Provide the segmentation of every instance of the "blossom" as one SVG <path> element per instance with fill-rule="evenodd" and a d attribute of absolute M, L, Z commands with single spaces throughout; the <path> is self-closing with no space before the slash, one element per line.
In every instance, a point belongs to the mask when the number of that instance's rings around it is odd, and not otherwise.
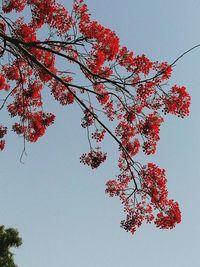
<path fill-rule="evenodd" d="M 117 175 L 106 182 L 106 193 L 111 197 L 118 197 L 125 213 L 125 218 L 121 222 L 121 227 L 133 234 L 144 222 L 153 223 L 160 229 L 171 229 L 182 220 L 178 203 L 168 198 L 166 170 L 150 162 L 144 165 L 137 161 L 137 157 L 142 149 L 147 156 L 155 153 L 160 136 L 161 125 L 164 121 L 163 114 L 172 114 L 183 118 L 189 114 L 191 98 L 184 86 L 173 85 L 170 89 L 166 85 L 172 73 L 172 66 L 166 62 L 153 61 L 145 55 L 137 55 L 125 46 L 121 46 L 119 38 L 115 32 L 92 19 L 87 5 L 84 0 L 74 0 L 72 12 L 69 11 L 55 0 L 4 0 L 3 5 L 3 12 L 8 13 L 13 11 L 20 12 L 20 17 L 11 24 L 6 19 L 0 22 L 0 26 L 6 49 L 2 45 L 1 52 L 2 59 L 0 77 L 1 109 L 7 108 L 9 116 L 13 118 L 12 131 L 24 138 L 24 141 L 35 143 L 46 134 L 48 127 L 54 123 L 56 117 L 53 113 L 46 111 L 46 96 L 48 89 L 53 99 L 63 106 L 72 105 L 76 103 L 80 106 L 83 115 L 80 125 L 86 130 L 90 148 L 88 152 L 80 155 L 80 162 L 96 170 L 107 158 L 107 154 L 97 145 L 110 135 L 117 144 L 118 150 Z M 0 124 L 0 150 L 4 150 L 7 127 Z M 23 11 L 27 6 L 30 11 L 30 16 L 23 19 Z"/>
<path fill-rule="evenodd" d="M 5 140 L 0 140 L 0 150 L 2 151 L 5 147 Z"/>
<path fill-rule="evenodd" d="M 174 200 L 169 200 L 165 205 L 166 209 L 164 212 L 162 211 L 157 214 L 157 217 L 155 221 L 156 226 L 162 229 L 170 229 L 174 228 L 176 224 L 181 222 L 181 214 L 179 206 L 177 202 L 174 202 Z"/>
<path fill-rule="evenodd" d="M 183 86 L 180 87 L 176 85 L 174 85 L 171 89 L 168 96 L 165 97 L 164 102 L 165 105 L 164 110 L 165 113 L 171 113 L 179 116 L 182 117 L 189 115 L 190 102 L 191 98 L 186 90 L 187 89 Z"/>
<path fill-rule="evenodd" d="M 97 148 L 96 150 L 92 150 L 88 153 L 83 153 L 80 158 L 80 162 L 89 166 L 93 169 L 97 168 L 101 164 L 106 160 L 107 154 L 99 150 L 101 149 Z"/>

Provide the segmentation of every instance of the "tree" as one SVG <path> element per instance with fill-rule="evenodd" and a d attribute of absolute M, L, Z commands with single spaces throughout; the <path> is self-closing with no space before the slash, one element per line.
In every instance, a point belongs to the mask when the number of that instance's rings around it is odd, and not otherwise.
<path fill-rule="evenodd" d="M 162 229 L 171 229 L 181 221 L 181 214 L 178 203 L 168 197 L 166 171 L 152 162 L 144 165 L 136 160 L 136 156 L 141 150 L 147 155 L 155 154 L 161 126 L 164 121 L 164 114 L 171 114 L 182 118 L 189 115 L 190 97 L 185 87 L 176 85 L 169 87 L 167 83 L 170 77 L 175 63 L 180 57 L 171 64 L 150 60 L 144 55 L 136 55 L 125 47 L 120 45 L 120 40 L 114 32 L 91 19 L 87 5 L 81 0 L 75 0 L 72 8 L 71 13 L 54 0 L 22 0 L 18 1 L 6 0 L 3 5 L 3 12 L 1 16 L 1 28 L 0 32 L 1 46 L 1 70 L 0 77 L 1 103 L 0 110 L 7 108 L 9 115 L 13 118 L 12 131 L 23 138 L 24 144 L 21 160 L 26 152 L 26 142 L 35 142 L 46 133 L 47 127 L 54 123 L 55 115 L 49 112 L 45 112 L 43 103 L 45 92 L 44 88 L 48 87 L 54 99 L 62 105 L 78 104 L 83 115 L 81 125 L 86 130 L 89 144 L 89 152 L 83 153 L 80 158 L 80 162 L 94 169 L 99 167 L 107 158 L 107 154 L 101 150 L 100 144 L 106 136 L 113 138 L 119 148 L 119 158 L 118 162 L 119 172 L 115 179 L 109 180 L 106 184 L 106 191 L 111 197 L 118 196 L 124 207 L 126 217 L 121 223 L 122 227 L 133 234 L 143 221 L 149 223 L 154 222 L 156 226 Z M 5 137 L 9 128 L 0 124 L 0 149 L 3 150 L 5 146 Z M 21 17 L 13 21 L 4 15 L 14 11 L 20 13 Z M 68 67 L 62 68 L 58 65 L 61 59 Z M 22 16 L 27 9 L 30 13 L 29 18 Z"/>
<path fill-rule="evenodd" d="M 22 240 L 19 236 L 18 232 L 16 229 L 10 228 L 5 229 L 5 227 L 4 226 L 0 226 L 0 267 L 16 267 L 18 266 L 14 264 L 13 253 L 10 252 L 10 249 L 13 247 L 17 248 L 18 247 L 22 244 Z"/>

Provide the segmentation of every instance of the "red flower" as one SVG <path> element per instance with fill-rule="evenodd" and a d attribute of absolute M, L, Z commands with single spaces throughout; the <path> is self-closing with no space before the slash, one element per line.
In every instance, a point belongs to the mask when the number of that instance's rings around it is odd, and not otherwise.
<path fill-rule="evenodd" d="M 5 140 L 0 140 L 0 150 L 2 151 L 5 147 Z"/>
<path fill-rule="evenodd" d="M 97 150 L 92 150 L 88 153 L 86 153 L 82 154 L 80 158 L 80 162 L 89 166 L 93 169 L 98 168 L 100 164 L 101 164 L 106 160 L 107 154 L 102 152 L 102 151 L 99 150 L 99 148 L 95 149 Z"/>

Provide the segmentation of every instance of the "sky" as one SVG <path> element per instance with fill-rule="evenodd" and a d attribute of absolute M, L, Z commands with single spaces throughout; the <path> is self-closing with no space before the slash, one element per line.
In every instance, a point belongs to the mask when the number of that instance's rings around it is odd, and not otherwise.
<path fill-rule="evenodd" d="M 120 267 L 124 266 L 129 267 L 177 267 L 200 266 L 199 253 L 200 232 L 199 227 L 200 216 L 199 211 L 200 196 L 199 192 L 200 184 L 200 118 L 199 114 L 200 84 L 200 49 L 196 49 L 177 62 L 171 80 L 171 84 L 185 85 L 192 96 L 191 115 L 184 119 L 166 117 L 165 122 L 161 129 L 161 140 L 158 145 L 157 154 L 147 159 L 144 155 L 140 156 L 141 162 L 152 161 L 167 170 L 168 184 L 170 197 L 178 201 L 182 211 L 182 223 L 172 230 L 159 230 L 153 225 L 143 225 L 134 236 L 120 228 L 120 222 L 124 217 L 122 207 L 118 199 L 108 197 L 105 193 L 105 182 L 116 174 L 116 156 L 117 148 L 111 139 L 106 141 L 108 160 L 101 168 L 93 171 L 79 163 L 79 155 L 88 149 L 86 134 L 80 127 L 80 113 L 77 106 L 61 107 L 53 101 L 49 105 L 56 114 L 57 118 L 55 124 L 48 129 L 47 134 L 36 143 L 27 145 L 27 156 L 22 164 L 19 160 L 23 147 L 23 142 L 13 134 L 9 134 L 7 141 L 8 145 L 5 151 L 0 154 L 0 212 L 1 224 L 18 229 L 23 240 L 23 245 L 15 251 L 15 260 L 19 267 Z M 121 44 L 126 46 L 137 54 L 144 54 L 153 60 L 173 62 L 180 54 L 195 45 L 200 43 L 200 2 L 196 0 L 170 0 L 166 1 L 158 0 L 123 0 L 86 0 L 93 18 L 113 30 L 120 36 Z M 72 1 L 62 1 L 70 10 Z M 5 120 L 5 113 L 0 119 Z"/>

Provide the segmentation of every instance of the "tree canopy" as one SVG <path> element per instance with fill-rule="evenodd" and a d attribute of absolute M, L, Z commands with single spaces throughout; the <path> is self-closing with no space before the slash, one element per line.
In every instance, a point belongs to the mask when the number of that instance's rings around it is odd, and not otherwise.
<path fill-rule="evenodd" d="M 0 267 L 17 267 L 17 265 L 15 265 L 13 257 L 13 253 L 10 250 L 10 249 L 19 247 L 22 243 L 22 239 L 20 238 L 17 230 L 12 228 L 7 228 L 7 230 L 4 226 L 0 226 Z"/>
<path fill-rule="evenodd" d="M 45 93 L 48 87 L 53 99 L 65 106 L 76 104 L 80 108 L 82 115 L 80 124 L 87 133 L 89 150 L 80 156 L 80 162 L 94 169 L 99 167 L 106 160 L 108 155 L 104 152 L 103 139 L 108 138 L 114 139 L 118 148 L 118 174 L 106 183 L 106 193 L 112 197 L 116 196 L 121 200 L 126 216 L 121 222 L 121 227 L 133 234 L 144 221 L 155 224 L 160 229 L 170 229 L 181 222 L 181 214 L 178 203 L 168 197 L 166 171 L 152 162 L 145 164 L 137 161 L 136 156 L 141 152 L 147 156 L 156 153 L 156 147 L 159 140 L 160 129 L 166 114 L 174 115 L 182 118 L 189 115 L 190 101 L 190 96 L 184 86 L 175 85 L 169 86 L 169 81 L 174 65 L 178 59 L 172 63 L 154 61 L 144 55 L 137 55 L 121 44 L 119 38 L 114 31 L 105 27 L 96 21 L 92 20 L 86 3 L 82 0 L 74 0 L 72 9 L 70 11 L 54 0 L 22 0 L 18 1 L 6 0 L 3 4 L 3 11 L 0 16 L 1 20 L 0 38 L 1 42 L 0 53 L 1 59 L 0 82 L 1 97 L 0 110 L 7 109 L 12 125 L 11 129 L 0 123 L 0 150 L 6 149 L 6 135 L 10 129 L 24 139 L 24 145 L 21 160 L 26 152 L 26 142 L 33 143 L 46 134 L 47 128 L 55 122 L 55 115 L 45 109 L 44 101 Z M 16 12 L 21 15 L 15 20 L 11 19 L 12 12 Z M 23 16 L 28 12 L 29 16 Z M 60 64 L 61 59 L 64 64 Z"/>

